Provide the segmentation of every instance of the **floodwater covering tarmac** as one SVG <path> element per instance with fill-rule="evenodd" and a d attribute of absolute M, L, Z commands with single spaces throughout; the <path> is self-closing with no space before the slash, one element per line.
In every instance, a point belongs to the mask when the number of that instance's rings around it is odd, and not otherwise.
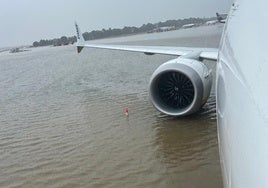
<path fill-rule="evenodd" d="M 199 113 L 181 118 L 169 117 L 158 112 L 151 104 L 148 98 L 148 85 L 150 77 L 155 69 L 161 64 L 175 57 L 163 55 L 147 56 L 141 53 L 124 52 L 107 50 L 85 49 L 78 56 L 73 45 L 62 47 L 52 47 L 34 48 L 30 51 L 13 54 L 6 52 L 0 53 L 0 187 L 140 187 L 201 187 L 208 188 L 222 187 L 221 171 L 219 160 L 217 136 L 215 90 L 213 86 L 210 98 L 207 103 Z M 206 47 L 218 47 L 223 25 L 215 25 L 174 31 L 95 41 L 93 42 L 110 42 L 143 45 L 156 45 Z M 206 61 L 206 64 L 215 72 L 215 63 Z M 123 112 L 127 106 L 129 110 L 128 118 Z"/>

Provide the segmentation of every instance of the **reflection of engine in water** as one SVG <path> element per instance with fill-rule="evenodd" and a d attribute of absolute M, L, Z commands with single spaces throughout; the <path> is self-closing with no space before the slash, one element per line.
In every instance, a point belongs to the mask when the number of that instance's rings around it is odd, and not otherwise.
<path fill-rule="evenodd" d="M 177 58 L 161 65 L 156 70 L 153 74 L 150 81 L 149 92 L 150 98 L 154 106 L 160 111 L 168 115 L 177 116 L 188 115 L 193 113 L 199 110 L 206 102 L 210 94 L 212 83 L 212 76 L 208 68 L 202 62 L 195 60 L 183 58 Z"/>

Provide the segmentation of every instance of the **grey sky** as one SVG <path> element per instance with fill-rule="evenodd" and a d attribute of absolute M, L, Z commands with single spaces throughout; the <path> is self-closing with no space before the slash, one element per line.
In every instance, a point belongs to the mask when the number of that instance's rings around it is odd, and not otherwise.
<path fill-rule="evenodd" d="M 178 19 L 192 17 L 214 17 L 216 12 L 225 13 L 229 11 L 232 0 L 0 0 L 0 20 L 1 26 L 0 35 L 1 39 L 0 43 L 0 47 L 7 46 L 12 46 L 24 44 L 32 44 L 34 40 L 57 38 L 64 36 L 74 36 L 74 20 L 78 22 L 83 31 L 88 31 L 105 28 L 121 28 L 125 26 L 140 26 L 145 23 L 155 23 L 159 21 L 164 21 L 170 19 Z"/>

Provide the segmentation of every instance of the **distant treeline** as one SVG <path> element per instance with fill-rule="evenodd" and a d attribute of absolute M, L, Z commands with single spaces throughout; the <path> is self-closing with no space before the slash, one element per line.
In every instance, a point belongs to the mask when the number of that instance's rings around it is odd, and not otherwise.
<path fill-rule="evenodd" d="M 183 25 L 192 23 L 197 24 L 202 24 L 209 20 L 211 20 L 207 18 L 186 18 L 188 19 L 169 20 L 164 22 L 160 22 L 155 24 L 150 23 L 146 24 L 144 24 L 140 27 L 127 27 L 127 26 L 121 29 L 114 29 L 108 28 L 110 29 L 95 30 L 88 32 L 83 33 L 83 37 L 87 40 L 91 40 L 105 38 L 119 36 L 136 34 L 149 32 L 155 29 L 162 27 L 174 27 L 177 29 L 182 27 Z M 72 44 L 77 41 L 75 36 L 70 37 L 62 36 L 61 38 L 55 39 L 45 40 L 43 39 L 38 42 L 38 41 L 33 42 L 33 47 L 44 46 L 53 45 L 57 46 L 62 45 Z"/>
<path fill-rule="evenodd" d="M 61 38 L 55 39 L 49 39 L 51 40 L 45 39 L 47 40 L 41 39 L 38 43 L 38 41 L 33 42 L 33 44 L 31 44 L 35 47 L 42 46 L 48 46 L 52 45 L 56 46 L 63 45 L 67 45 L 71 43 L 74 43 L 76 41 L 76 37 L 75 36 L 71 37 L 62 36 Z"/>

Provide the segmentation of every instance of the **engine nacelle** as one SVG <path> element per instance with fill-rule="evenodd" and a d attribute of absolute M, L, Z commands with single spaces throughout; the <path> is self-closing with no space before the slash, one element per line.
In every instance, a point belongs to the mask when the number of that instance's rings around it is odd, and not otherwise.
<path fill-rule="evenodd" d="M 191 59 L 183 58 L 178 58 L 167 62 L 158 67 L 151 77 L 149 88 L 149 95 L 152 102 L 155 107 L 160 111 L 168 115 L 175 116 L 179 116 L 188 115 L 193 113 L 199 110 L 206 102 L 210 94 L 212 83 L 212 77 L 211 72 L 206 65 L 199 61 Z"/>

